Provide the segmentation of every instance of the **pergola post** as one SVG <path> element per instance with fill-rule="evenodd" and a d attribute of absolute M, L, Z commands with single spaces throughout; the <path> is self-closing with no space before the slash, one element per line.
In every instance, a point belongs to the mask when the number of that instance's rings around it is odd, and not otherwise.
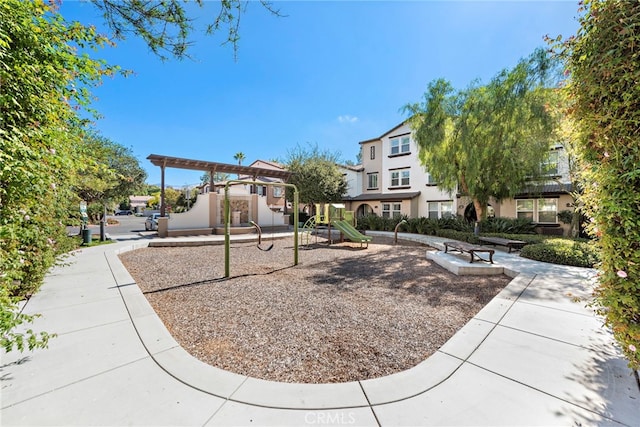
<path fill-rule="evenodd" d="M 165 215 L 166 210 L 165 205 L 165 175 L 166 161 L 160 166 L 161 168 L 161 186 L 160 205 L 161 203 L 160 209 L 160 213 L 161 217 L 164 217 Z"/>

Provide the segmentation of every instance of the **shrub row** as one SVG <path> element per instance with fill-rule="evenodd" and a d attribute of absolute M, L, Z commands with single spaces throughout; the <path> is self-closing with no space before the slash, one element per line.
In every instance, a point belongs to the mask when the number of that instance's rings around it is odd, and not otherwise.
<path fill-rule="evenodd" d="M 505 218 L 492 218 L 480 223 L 481 236 L 499 237 L 515 240 L 520 240 L 529 244 L 521 250 L 521 256 L 535 260 L 564 265 L 583 267 L 593 267 L 598 261 L 598 254 L 591 242 L 588 241 L 534 234 L 535 224 L 529 220 Z M 460 217 L 433 219 L 423 217 L 419 218 L 396 217 L 392 218 L 385 218 L 373 215 L 358 218 L 358 228 L 364 230 L 393 231 L 399 222 L 405 219 L 406 223 L 399 230 L 411 233 L 430 235 L 476 244 L 480 243 L 478 237 L 474 234 L 473 225 Z"/>
<path fill-rule="evenodd" d="M 402 230 L 411 233 L 431 235 L 436 235 L 439 230 L 452 230 L 464 232 L 474 232 L 474 225 L 460 216 L 435 219 L 423 217 L 417 218 L 409 218 L 405 215 L 391 218 L 386 218 L 372 214 L 357 218 L 358 228 L 366 230 L 393 231 L 398 223 L 403 220 L 407 222 L 402 226 Z M 482 233 L 491 233 L 527 235 L 536 236 L 535 231 L 536 225 L 530 219 L 506 218 L 489 218 L 480 222 L 480 229 Z"/>
<path fill-rule="evenodd" d="M 592 242 L 579 241 L 567 239 L 550 238 L 540 243 L 530 244 L 522 248 L 520 255 L 523 257 L 539 261 L 547 262 L 556 264 L 592 268 L 599 262 L 599 255 L 595 246 Z"/>
<path fill-rule="evenodd" d="M 440 229 L 442 230 L 437 230 L 435 234 L 436 236 L 451 239 L 466 242 L 474 244 L 479 244 L 478 238 L 473 232 L 469 232 L 447 229 Z"/>

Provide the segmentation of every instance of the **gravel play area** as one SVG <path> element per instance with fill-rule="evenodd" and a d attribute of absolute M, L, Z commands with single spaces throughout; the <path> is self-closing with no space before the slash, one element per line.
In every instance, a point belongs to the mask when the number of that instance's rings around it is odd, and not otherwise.
<path fill-rule="evenodd" d="M 120 254 L 121 259 L 175 339 L 193 356 L 209 364 L 243 375 L 283 382 L 322 383 L 342 382 L 380 377 L 413 367 L 433 353 L 464 325 L 511 280 L 505 276 L 456 276 L 426 259 L 425 252 L 429 247 L 404 242 L 394 245 L 391 239 L 376 237 L 366 250 L 355 243 L 342 243 L 329 246 L 321 239 L 315 244 L 299 247 L 299 266 L 293 266 L 293 239 L 263 241 L 263 247 L 274 246 L 270 251 L 260 251 L 254 243 L 231 243 L 231 279 L 224 279 L 224 246 L 147 248 Z"/>

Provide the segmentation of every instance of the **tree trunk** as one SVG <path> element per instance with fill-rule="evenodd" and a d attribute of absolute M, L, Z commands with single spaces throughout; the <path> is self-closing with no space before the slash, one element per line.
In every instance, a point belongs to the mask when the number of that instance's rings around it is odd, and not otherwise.
<path fill-rule="evenodd" d="M 569 236 L 574 237 L 579 237 L 580 230 L 581 212 L 576 206 L 578 205 L 574 199 L 574 209 L 572 217 L 572 220 L 570 225 Z"/>
<path fill-rule="evenodd" d="M 482 220 L 485 214 L 483 205 L 477 198 L 473 198 L 473 204 L 475 209 L 476 215 L 476 221 L 478 222 Z"/>
<path fill-rule="evenodd" d="M 470 194 L 466 181 L 466 178 L 464 174 L 461 174 L 459 177 L 460 186 L 462 190 L 462 193 L 467 195 L 472 198 L 472 201 L 475 209 L 476 215 L 476 221 L 480 222 L 483 218 L 484 212 L 484 206 L 477 198 Z"/>

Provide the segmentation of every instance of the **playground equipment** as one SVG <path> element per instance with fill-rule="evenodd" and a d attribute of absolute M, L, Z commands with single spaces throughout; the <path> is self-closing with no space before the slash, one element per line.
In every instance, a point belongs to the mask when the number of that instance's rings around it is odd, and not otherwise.
<path fill-rule="evenodd" d="M 372 240 L 372 236 L 367 236 L 362 234 L 357 230 L 351 224 L 345 220 L 334 220 L 331 224 L 343 234 L 350 240 L 354 242 L 359 242 L 362 248 L 363 243 L 366 243 L 366 247 L 368 247 L 368 243 Z"/>
<path fill-rule="evenodd" d="M 308 245 L 310 242 L 312 233 L 317 227 L 315 214 L 314 216 L 309 217 L 309 218 L 300 229 L 300 244 L 304 245 Z"/>
<path fill-rule="evenodd" d="M 316 228 L 317 230 L 318 225 L 327 225 L 329 236 L 329 245 L 331 242 L 331 229 L 332 227 L 340 231 L 342 236 L 346 236 L 350 240 L 354 242 L 359 242 L 362 246 L 365 242 L 367 247 L 372 238 L 361 233 L 355 228 L 356 222 L 354 212 L 345 210 L 345 205 L 340 203 L 326 203 L 322 205 L 312 205 L 316 210 L 316 214 L 310 218 L 303 227 L 303 232 L 310 234 L 310 228 Z M 307 244 L 309 239 L 307 235 Z"/>
<path fill-rule="evenodd" d="M 298 265 L 298 229 L 297 225 L 299 216 L 297 207 L 298 205 L 298 196 L 299 194 L 296 186 L 292 184 L 272 183 L 244 180 L 228 180 L 225 186 L 224 193 L 225 194 L 224 205 L 225 245 L 225 276 L 226 278 L 230 277 L 230 233 L 231 211 L 229 193 L 229 186 L 232 184 L 238 184 L 261 185 L 287 187 L 293 188 L 294 196 L 293 206 L 295 206 L 294 213 L 294 224 L 297 224 L 294 228 L 294 265 Z M 261 241 L 261 231 L 258 226 L 259 232 L 259 246 Z M 267 249 L 263 249 L 259 247 L 262 250 L 272 250 L 273 244 Z"/>
<path fill-rule="evenodd" d="M 401 226 L 407 224 L 407 221 L 403 219 L 397 224 L 394 230 L 394 244 L 397 244 L 398 236 L 398 231 Z"/>
<path fill-rule="evenodd" d="M 273 238 L 271 245 L 266 248 L 262 248 L 261 246 L 262 240 L 262 231 L 259 225 L 253 221 L 250 221 L 250 224 L 257 230 L 258 234 L 258 243 L 257 248 L 263 251 L 270 251 L 273 247 Z"/>

